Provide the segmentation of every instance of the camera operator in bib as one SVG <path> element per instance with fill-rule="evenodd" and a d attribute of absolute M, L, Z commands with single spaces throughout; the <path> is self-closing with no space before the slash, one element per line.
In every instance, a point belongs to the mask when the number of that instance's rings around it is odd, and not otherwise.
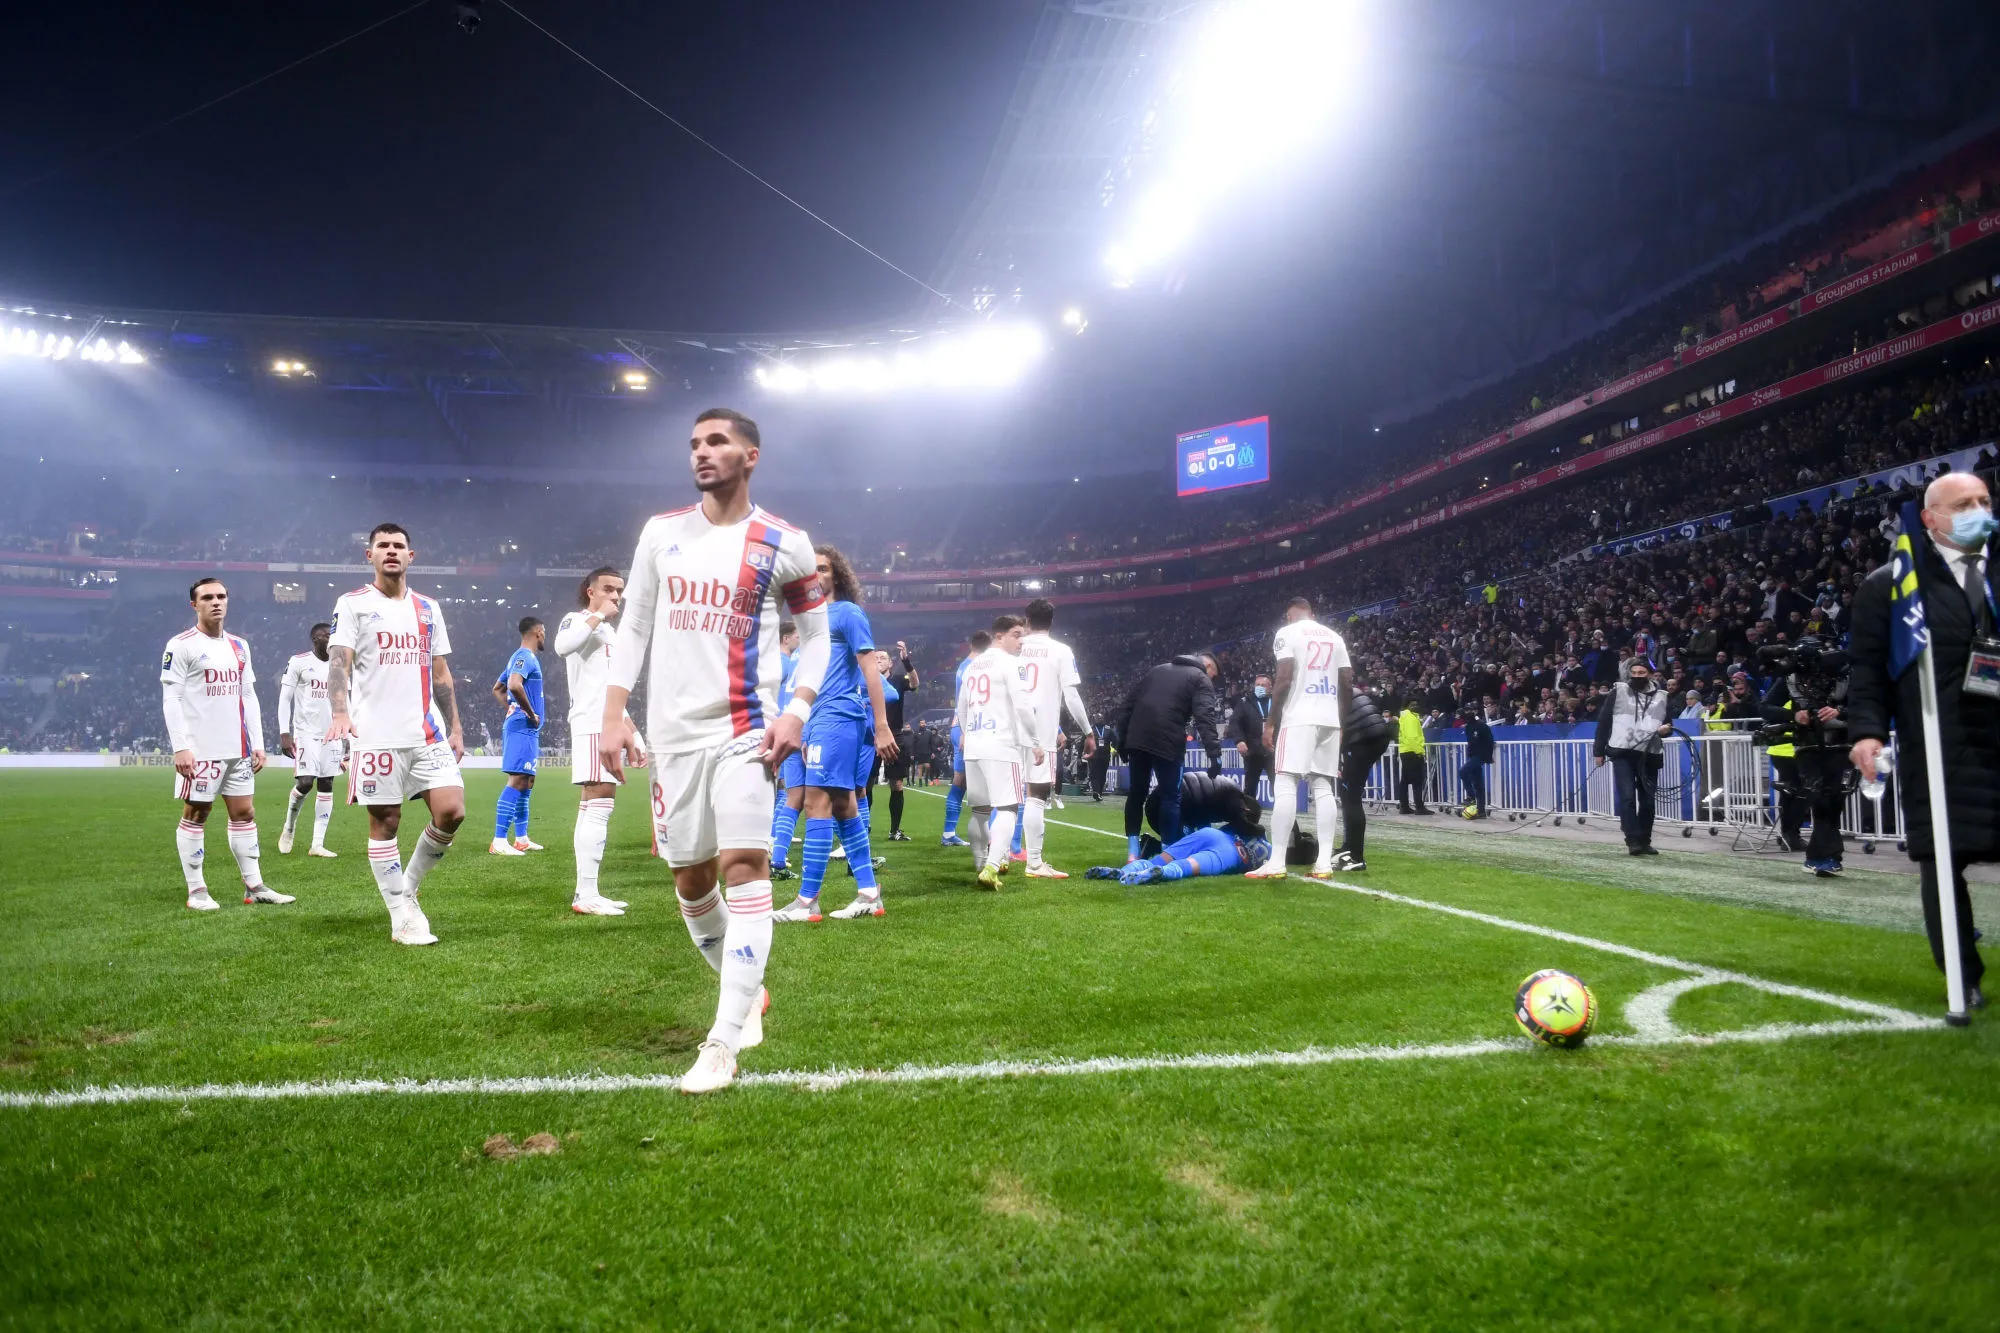
<path fill-rule="evenodd" d="M 1673 699 L 1652 680 L 1650 663 L 1641 656 L 1631 660 L 1627 679 L 1616 684 L 1605 698 L 1597 723 L 1594 747 L 1595 764 L 1602 766 L 1608 757 L 1612 763 L 1621 827 L 1630 856 L 1659 855 L 1652 843 L 1658 776 L 1664 761 L 1664 738 L 1674 731 L 1669 716 Z"/>
<path fill-rule="evenodd" d="M 1761 656 L 1781 672 L 1763 698 L 1764 726 L 1756 739 L 1770 743 L 1770 755 L 1780 774 L 1781 824 L 1788 850 L 1796 850 L 1801 810 L 1810 812 L 1812 828 L 1803 868 L 1823 879 L 1841 873 L 1844 845 L 1839 825 L 1852 767 L 1848 760 L 1846 712 L 1848 661 L 1845 653 L 1829 650 L 1815 636 L 1807 636 L 1795 646 L 1779 645 L 1763 648 Z M 1791 752 L 1781 757 L 1780 746 Z"/>

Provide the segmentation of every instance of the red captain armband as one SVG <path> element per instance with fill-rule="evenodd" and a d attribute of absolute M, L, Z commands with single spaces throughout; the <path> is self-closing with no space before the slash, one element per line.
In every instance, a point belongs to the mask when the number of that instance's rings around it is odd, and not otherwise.
<path fill-rule="evenodd" d="M 795 615 L 824 606 L 825 599 L 816 573 L 783 585 L 783 593 L 788 610 Z"/>

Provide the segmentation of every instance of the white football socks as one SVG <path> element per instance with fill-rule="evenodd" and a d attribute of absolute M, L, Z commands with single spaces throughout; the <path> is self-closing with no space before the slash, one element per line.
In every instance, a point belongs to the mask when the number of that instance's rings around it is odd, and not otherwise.
<path fill-rule="evenodd" d="M 427 825 L 417 840 L 403 874 L 402 893 L 412 902 L 416 901 L 423 881 L 450 848 L 453 836 L 442 833 L 433 825 Z"/>
<path fill-rule="evenodd" d="M 608 839 L 608 827 L 615 801 L 609 797 L 582 800 L 579 805 L 573 839 L 577 870 L 575 899 L 580 901 L 598 896 L 599 871 Z"/>
<path fill-rule="evenodd" d="M 1283 864 L 1298 814 L 1298 784 L 1294 775 L 1278 774 L 1273 777 L 1273 803 L 1271 833 L 1271 856 L 1273 861 Z"/>
<path fill-rule="evenodd" d="M 253 819 L 244 821 L 230 820 L 228 830 L 228 842 L 246 888 L 256 888 L 262 885 L 257 824 Z"/>
<path fill-rule="evenodd" d="M 991 828 L 988 832 L 990 843 L 986 863 L 997 867 L 1005 864 L 1010 854 L 1017 818 L 1014 807 L 1006 807 L 995 811 Z"/>
<path fill-rule="evenodd" d="M 396 839 L 379 840 L 370 838 L 368 842 L 369 863 L 383 901 L 394 917 L 402 900 L 403 892 L 403 868 Z"/>
<path fill-rule="evenodd" d="M 299 813 L 306 793 L 294 785 L 289 794 L 287 810 L 283 827 L 283 831 L 288 834 L 292 833 L 295 829 Z"/>
<path fill-rule="evenodd" d="M 991 816 L 990 810 L 973 809 L 967 827 L 975 868 L 983 867 L 986 861 L 990 833 L 988 822 Z"/>
<path fill-rule="evenodd" d="M 334 805 L 334 797 L 331 791 L 316 793 L 316 799 L 311 847 L 316 850 L 324 850 L 325 839 Z"/>
<path fill-rule="evenodd" d="M 1337 845 L 1338 822 L 1340 808 L 1335 796 L 1331 780 L 1324 775 L 1314 775 L 1309 782 L 1313 803 L 1318 845 L 1316 865 L 1325 866 L 1329 864 L 1334 849 Z"/>
<path fill-rule="evenodd" d="M 758 1003 L 773 935 L 771 882 L 762 879 L 735 886 L 726 891 L 728 921 L 723 941 L 720 990 L 716 1018 L 708 1039 L 722 1042 L 733 1052 L 737 1050 L 752 1006 Z"/>
<path fill-rule="evenodd" d="M 712 968 L 720 972 L 723 966 L 723 943 L 728 924 L 728 916 L 720 889 L 711 888 L 701 899 L 692 902 L 683 898 L 678 900 L 685 923 L 695 946 Z"/>
<path fill-rule="evenodd" d="M 188 891 L 192 894 L 205 889 L 203 869 L 204 853 L 204 826 L 184 817 L 180 820 L 176 833 L 177 853 Z"/>
<path fill-rule="evenodd" d="M 1032 869 L 1043 866 L 1043 851 L 1045 839 L 1048 802 L 1044 799 L 1029 795 L 1026 799 L 1023 820 L 1023 842 L 1027 865 Z"/>

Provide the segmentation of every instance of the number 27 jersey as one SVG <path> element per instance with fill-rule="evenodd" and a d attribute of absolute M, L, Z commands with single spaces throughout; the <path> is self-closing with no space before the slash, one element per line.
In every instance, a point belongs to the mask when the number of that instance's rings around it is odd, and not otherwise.
<path fill-rule="evenodd" d="M 1279 662 L 1292 661 L 1293 667 L 1291 687 L 1282 709 L 1283 726 L 1304 725 L 1339 728 L 1342 724 L 1337 688 L 1338 671 L 1351 666 L 1346 646 L 1339 634 L 1314 620 L 1304 619 L 1288 624 L 1278 631 L 1274 644 L 1274 658 Z"/>

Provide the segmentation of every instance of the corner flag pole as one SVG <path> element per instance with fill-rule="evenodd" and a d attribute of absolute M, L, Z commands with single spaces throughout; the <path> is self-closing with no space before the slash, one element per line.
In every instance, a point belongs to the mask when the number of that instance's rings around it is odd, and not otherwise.
<path fill-rule="evenodd" d="M 1951 848 L 1933 648 L 1927 643 L 1918 660 L 1921 702 L 1921 727 L 1925 753 L 1936 875 L 1939 918 L 1947 986 L 1947 1023 L 1956 1027 L 1968 1024 L 1959 919 L 1956 908 L 1955 871 Z"/>

